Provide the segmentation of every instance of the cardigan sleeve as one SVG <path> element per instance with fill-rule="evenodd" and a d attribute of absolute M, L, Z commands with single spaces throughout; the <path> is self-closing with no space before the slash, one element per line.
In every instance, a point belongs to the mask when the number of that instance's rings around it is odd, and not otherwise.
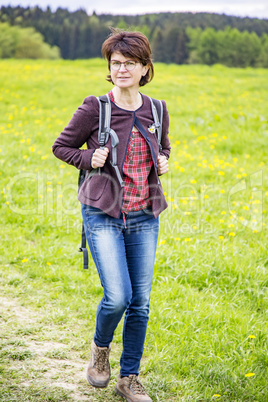
<path fill-rule="evenodd" d="M 163 107 L 163 114 L 162 131 L 162 135 L 161 140 L 162 150 L 160 153 L 161 155 L 165 155 L 168 160 L 169 157 L 171 148 L 169 139 L 168 135 L 169 131 L 169 116 L 167 108 L 166 103 L 163 99 L 162 101 Z"/>
<path fill-rule="evenodd" d="M 78 169 L 92 170 L 91 161 L 95 149 L 80 149 L 87 141 L 91 134 L 93 129 L 98 127 L 99 109 L 97 100 L 94 96 L 90 96 L 85 99 L 83 103 L 77 110 L 68 124 L 61 133 L 52 146 L 52 151 L 56 157 L 65 162 L 76 167 Z"/>

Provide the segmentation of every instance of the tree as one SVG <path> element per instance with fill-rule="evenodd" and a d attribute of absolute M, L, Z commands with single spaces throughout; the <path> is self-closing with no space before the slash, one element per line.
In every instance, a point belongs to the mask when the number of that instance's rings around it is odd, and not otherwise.
<path fill-rule="evenodd" d="M 202 29 L 198 27 L 198 28 L 187 27 L 186 29 L 187 41 L 187 45 L 189 54 L 187 62 L 191 64 L 196 64 L 201 63 L 201 61 L 197 50 L 199 47 L 200 40 L 202 32 Z"/>
<path fill-rule="evenodd" d="M 18 42 L 18 30 L 14 27 L 9 27 L 11 26 L 7 23 L 0 23 L 0 58 L 9 58 L 14 56 L 17 40 Z"/>
<path fill-rule="evenodd" d="M 48 44 L 44 43 L 42 35 L 34 30 L 33 28 L 22 28 L 15 26 L 11 27 L 8 23 L 0 23 L 0 57 L 3 58 L 30 58 L 35 59 L 39 58 L 50 59 L 55 59 L 60 57 L 59 48 L 55 47 L 50 47 Z"/>
<path fill-rule="evenodd" d="M 244 63 L 245 66 L 249 66 L 254 67 L 256 64 L 256 62 L 259 57 L 261 50 L 261 39 L 257 36 L 255 32 L 250 32 L 246 31 L 241 34 L 244 47 L 243 59 Z"/>
<path fill-rule="evenodd" d="M 260 52 L 256 65 L 260 67 L 268 68 L 268 36 L 267 34 L 263 34 L 261 38 L 261 48 Z"/>
<path fill-rule="evenodd" d="M 217 33 L 216 33 L 215 29 L 211 28 L 207 28 L 202 32 L 197 50 L 197 52 L 201 62 L 204 64 L 212 65 L 219 62 L 219 54 Z"/>
<path fill-rule="evenodd" d="M 56 47 L 51 47 L 47 44 L 43 42 L 43 38 L 41 34 L 36 32 L 33 28 L 23 28 L 25 29 L 20 29 L 19 34 L 18 42 L 16 46 L 15 51 L 14 57 L 17 58 L 43 59 L 55 59 L 59 58 L 59 49 Z"/>
<path fill-rule="evenodd" d="M 167 53 L 166 55 L 166 50 L 164 44 L 164 37 L 162 32 L 160 28 L 157 28 L 155 31 L 153 40 L 152 41 L 152 48 L 153 58 L 155 61 L 164 62 L 166 61 Z"/>

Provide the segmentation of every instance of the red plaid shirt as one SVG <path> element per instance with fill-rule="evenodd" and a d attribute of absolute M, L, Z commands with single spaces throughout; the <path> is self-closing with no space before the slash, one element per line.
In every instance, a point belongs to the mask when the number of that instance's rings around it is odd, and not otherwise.
<path fill-rule="evenodd" d="M 123 167 L 123 179 L 125 184 L 124 191 L 124 196 L 122 208 L 122 212 L 136 211 L 147 208 L 152 204 L 149 198 L 149 192 L 148 177 L 152 167 L 153 162 L 149 146 L 144 138 L 139 131 L 135 131 L 133 130 L 131 134 L 126 157 Z M 112 101 L 114 102 L 112 91 L 110 91 L 109 95 Z"/>

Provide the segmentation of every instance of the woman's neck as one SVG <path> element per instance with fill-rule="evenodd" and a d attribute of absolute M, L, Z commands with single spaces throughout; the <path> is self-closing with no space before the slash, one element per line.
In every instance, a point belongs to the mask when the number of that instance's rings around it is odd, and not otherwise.
<path fill-rule="evenodd" d="M 139 108 L 142 104 L 142 97 L 138 90 L 133 90 L 127 89 L 125 90 L 114 86 L 113 91 L 112 89 L 115 104 L 122 108 L 129 110 L 135 110 Z"/>

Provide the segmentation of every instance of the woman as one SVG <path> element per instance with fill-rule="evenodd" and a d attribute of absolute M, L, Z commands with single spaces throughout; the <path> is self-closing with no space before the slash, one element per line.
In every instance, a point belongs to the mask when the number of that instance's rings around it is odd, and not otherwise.
<path fill-rule="evenodd" d="M 53 145 L 53 151 L 56 157 L 78 168 L 88 170 L 88 175 L 79 192 L 78 198 L 81 203 L 82 213 L 86 236 L 93 259 L 97 268 L 104 294 L 97 310 L 95 334 L 91 346 L 91 357 L 87 373 L 87 380 L 94 387 L 106 387 L 110 379 L 109 355 L 114 332 L 124 313 L 123 342 L 123 349 L 120 362 L 121 368 L 115 391 L 128 401 L 140 402 L 152 401 L 145 391 L 138 379 L 140 363 L 143 351 L 149 313 L 149 304 L 159 224 L 158 216 L 167 206 L 158 176 L 168 172 L 168 160 L 170 149 L 168 134 L 169 119 L 166 105 L 163 100 L 163 113 L 162 150 L 160 154 L 156 133 L 149 129 L 154 121 L 151 110 L 150 99 L 139 92 L 139 88 L 152 80 L 154 72 L 149 41 L 142 33 L 113 30 L 111 34 L 102 46 L 102 54 L 108 61 L 109 74 L 107 80 L 115 85 L 109 93 L 111 104 L 111 127 L 116 133 L 119 139 L 117 150 L 117 160 L 123 180 L 122 186 L 111 162 L 112 147 L 110 138 L 105 147 L 101 149 L 98 142 L 99 112 L 98 100 L 93 96 L 88 96 Z M 86 141 L 87 149 L 79 149 Z"/>

